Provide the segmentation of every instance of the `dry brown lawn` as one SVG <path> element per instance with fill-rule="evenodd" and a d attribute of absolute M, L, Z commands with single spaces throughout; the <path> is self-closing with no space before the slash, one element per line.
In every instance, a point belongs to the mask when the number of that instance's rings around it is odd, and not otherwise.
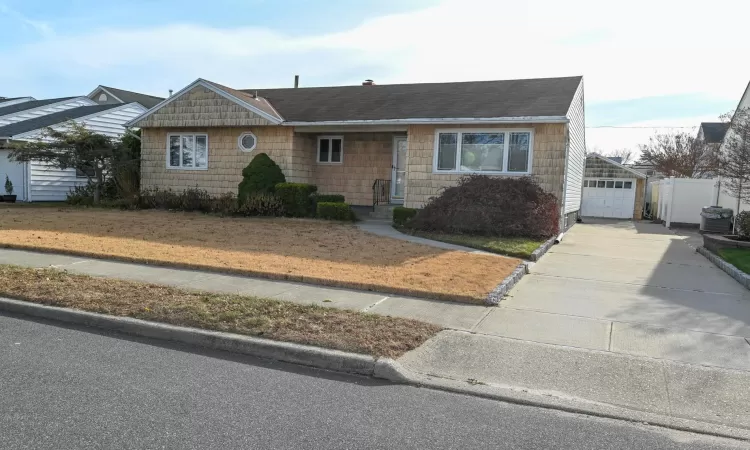
<path fill-rule="evenodd" d="M 174 265 L 336 286 L 463 301 L 479 302 L 520 263 L 518 259 L 445 250 L 365 233 L 352 225 L 306 219 L 254 218 L 225 218 L 195 213 L 180 213 L 161 211 L 129 211 L 71 208 L 0 208 L 0 246 L 33 249 L 164 265 Z"/>
<path fill-rule="evenodd" d="M 269 299 L 243 296 L 209 294 L 150 284 L 108 279 L 104 283 L 100 278 L 71 274 L 57 269 L 34 269 L 0 265 L 0 295 L 43 304 L 198 328 L 256 336 L 359 353 L 396 358 L 420 345 L 439 331 L 441 327 L 414 320 L 388 317 L 311 305 L 302 305 Z"/>

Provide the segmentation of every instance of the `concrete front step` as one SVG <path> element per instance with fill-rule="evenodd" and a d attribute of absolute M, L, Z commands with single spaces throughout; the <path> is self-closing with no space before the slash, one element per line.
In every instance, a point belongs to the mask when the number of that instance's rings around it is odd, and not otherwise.
<path fill-rule="evenodd" d="M 383 219 L 388 219 L 388 220 L 392 219 L 393 213 L 393 209 L 396 205 L 388 204 L 390 205 L 376 205 L 373 209 L 373 211 L 369 213 L 370 218 Z"/>

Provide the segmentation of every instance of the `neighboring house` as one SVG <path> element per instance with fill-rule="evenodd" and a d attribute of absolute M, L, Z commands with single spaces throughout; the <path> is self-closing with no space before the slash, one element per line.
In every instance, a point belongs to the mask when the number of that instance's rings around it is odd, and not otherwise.
<path fill-rule="evenodd" d="M 147 109 L 152 108 L 165 99 L 163 98 L 139 93 L 100 85 L 96 88 L 87 96 L 99 104 L 114 104 L 139 103 Z"/>
<path fill-rule="evenodd" d="M 21 97 L 11 98 L 1 97 L 0 100 L 0 107 L 2 107 L 24 102 L 29 101 L 36 100 L 35 98 L 31 97 Z"/>
<path fill-rule="evenodd" d="M 713 146 L 717 149 L 721 144 L 728 129 L 730 124 L 727 122 L 701 122 L 699 129 L 697 139 L 702 141 L 709 145 Z"/>
<path fill-rule="evenodd" d="M 629 164 L 626 166 L 645 175 L 650 178 L 656 178 L 660 179 L 665 177 L 664 175 L 657 171 L 654 164 L 642 161 L 638 161 L 632 164 Z"/>
<path fill-rule="evenodd" d="M 532 176 L 559 200 L 561 226 L 573 224 L 580 208 L 585 152 L 584 98 L 582 77 L 542 79 L 422 84 L 342 86 L 337 87 L 235 90 L 200 78 L 127 125 L 142 128 L 142 186 L 181 190 L 197 186 L 215 195 L 236 191 L 243 169 L 257 153 L 265 152 L 280 165 L 288 181 L 316 184 L 320 193 L 344 195 L 348 203 L 356 205 L 399 204 L 419 209 L 443 187 L 455 185 L 460 176 L 475 173 L 497 176 Z"/>
<path fill-rule="evenodd" d="M 85 174 L 78 172 L 74 169 L 61 170 L 40 162 L 18 163 L 9 160 L 9 146 L 13 142 L 44 140 L 43 133 L 45 128 L 61 129 L 71 120 L 84 124 L 88 129 L 117 139 L 126 132 L 124 124 L 143 113 L 163 99 L 113 88 L 105 88 L 119 95 L 100 103 L 101 91 L 104 87 L 100 86 L 91 93 L 97 96 L 96 100 L 87 96 L 40 100 L 26 97 L 5 102 L 0 98 L 0 177 L 4 181 L 6 174 L 12 182 L 19 201 L 63 201 L 73 187 L 86 184 L 88 180 Z"/>
<path fill-rule="evenodd" d="M 585 172 L 581 210 L 581 216 L 610 218 L 633 219 L 638 220 L 642 219 L 646 189 L 646 175 L 638 171 L 596 153 L 592 153 L 586 156 Z"/>

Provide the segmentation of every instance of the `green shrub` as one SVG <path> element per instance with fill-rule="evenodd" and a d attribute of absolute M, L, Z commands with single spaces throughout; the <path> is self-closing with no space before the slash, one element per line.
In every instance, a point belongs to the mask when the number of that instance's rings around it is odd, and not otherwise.
<path fill-rule="evenodd" d="M 356 220 L 356 216 L 348 204 L 340 202 L 317 202 L 317 217 L 321 219 L 332 220 L 352 221 Z"/>
<path fill-rule="evenodd" d="M 750 240 L 750 211 L 742 211 L 736 216 L 735 221 L 736 232 L 741 238 L 746 240 Z"/>
<path fill-rule="evenodd" d="M 248 196 L 243 203 L 238 206 L 237 214 L 245 216 L 283 216 L 285 211 L 282 201 L 275 195 L 270 193 L 253 193 Z"/>
<path fill-rule="evenodd" d="M 277 184 L 286 182 L 285 177 L 280 167 L 265 153 L 260 153 L 254 157 L 250 163 L 242 171 L 243 180 L 238 184 L 238 197 L 241 204 L 250 194 L 257 193 L 273 193 Z"/>
<path fill-rule="evenodd" d="M 292 217 L 312 217 L 315 213 L 315 202 L 312 196 L 317 190 L 317 186 L 311 184 L 297 183 L 280 183 L 275 186 L 275 194 L 282 202 L 286 215 Z"/>
<path fill-rule="evenodd" d="M 393 208 L 393 225 L 399 227 L 406 225 L 412 218 L 416 216 L 418 210 L 413 208 L 407 208 L 402 206 L 398 206 Z"/>
<path fill-rule="evenodd" d="M 345 199 L 344 195 L 336 194 L 326 194 L 320 195 L 320 194 L 316 196 L 315 201 L 319 203 L 323 202 L 344 203 Z"/>

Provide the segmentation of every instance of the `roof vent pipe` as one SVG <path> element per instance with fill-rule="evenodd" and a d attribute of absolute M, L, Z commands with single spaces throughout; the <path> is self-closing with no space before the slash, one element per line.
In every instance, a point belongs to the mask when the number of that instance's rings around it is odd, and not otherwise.
<path fill-rule="evenodd" d="M 298 88 L 299 86 L 299 75 L 295 75 L 294 78 L 294 88 Z"/>
<path fill-rule="evenodd" d="M 170 98 L 173 94 L 173 90 L 171 89 L 169 89 L 169 96 Z"/>
<path fill-rule="evenodd" d="M 371 79 L 367 79 L 361 84 L 364 86 L 371 86 L 375 85 L 375 82 Z"/>

